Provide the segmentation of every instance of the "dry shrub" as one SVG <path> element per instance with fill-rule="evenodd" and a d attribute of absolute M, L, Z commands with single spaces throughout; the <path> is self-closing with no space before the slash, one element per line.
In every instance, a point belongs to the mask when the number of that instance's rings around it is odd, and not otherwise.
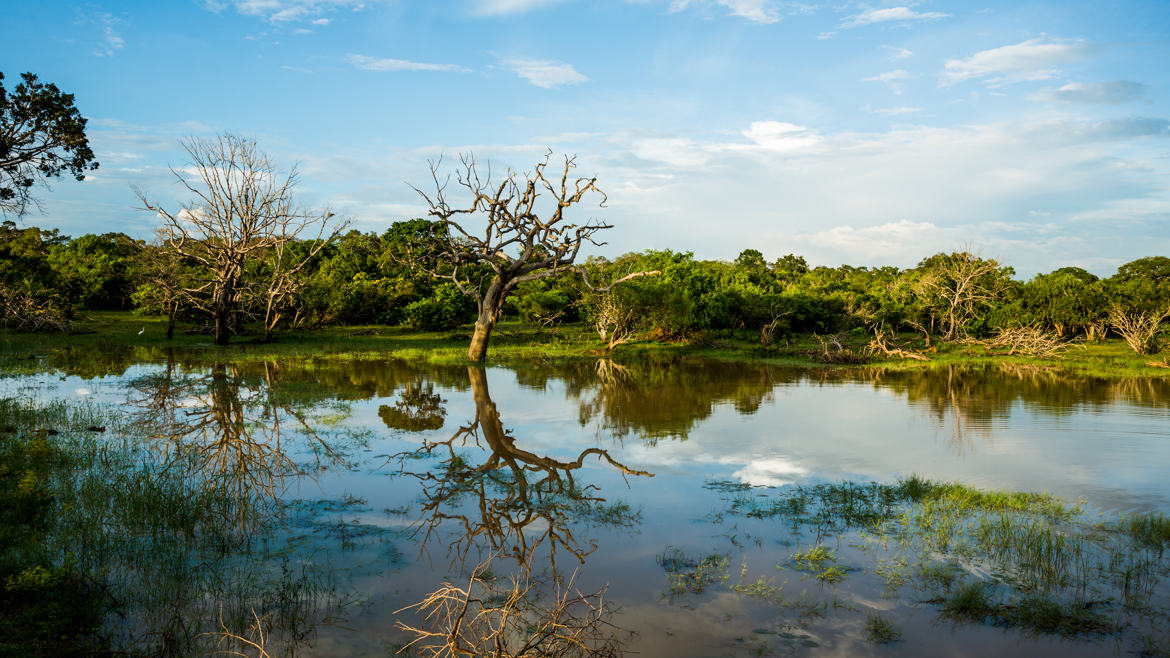
<path fill-rule="evenodd" d="M 890 344 L 890 335 L 886 332 L 880 329 L 875 329 L 875 337 L 864 347 L 864 353 L 875 356 L 879 355 L 889 357 L 895 356 L 905 359 L 924 361 L 930 361 L 928 357 L 916 351 L 908 349 L 906 345 Z"/>
<path fill-rule="evenodd" d="M 1054 332 L 1045 330 L 1035 325 L 1001 328 L 993 338 L 974 342 L 984 347 L 989 354 L 1030 356 L 1044 358 L 1057 357 L 1072 344 L 1063 340 Z"/>
<path fill-rule="evenodd" d="M 1127 312 L 1115 304 L 1111 308 L 1109 312 L 1109 323 L 1115 331 L 1119 333 L 1129 346 L 1138 354 L 1152 354 L 1158 351 L 1157 335 L 1161 328 L 1163 321 L 1170 316 L 1170 307 L 1158 311 L 1142 312 L 1137 311 Z"/>
<path fill-rule="evenodd" d="M 36 295 L 24 290 L 14 289 L 0 283 L 0 322 L 17 330 L 33 332 L 45 331 L 66 332 L 71 328 L 64 302 L 57 294 L 48 292 Z"/>
<path fill-rule="evenodd" d="M 831 335 L 824 337 L 814 333 L 813 337 L 818 341 L 821 349 L 807 352 L 808 356 L 814 360 L 832 364 L 855 364 L 866 363 L 870 360 L 865 355 L 857 353 L 843 345 L 839 335 Z"/>

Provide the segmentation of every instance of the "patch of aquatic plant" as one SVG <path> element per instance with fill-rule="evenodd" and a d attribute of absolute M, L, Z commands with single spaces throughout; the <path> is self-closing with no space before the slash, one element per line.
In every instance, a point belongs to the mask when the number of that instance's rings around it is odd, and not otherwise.
<path fill-rule="evenodd" d="M 754 581 L 737 583 L 730 586 L 731 590 L 745 596 L 757 598 L 774 603 L 778 603 L 783 601 L 783 593 L 784 583 L 777 584 L 774 579 L 761 575 Z"/>
<path fill-rule="evenodd" d="M 0 400 L 0 423 L 12 430 L 0 433 L 0 531 L 0 646 L 2 655 L 71 655 L 109 650 L 149 655 L 204 654 L 202 634 L 216 627 L 220 618 L 244 620 L 248 610 L 261 609 L 276 646 L 288 652 L 311 635 L 316 625 L 331 619 L 345 603 L 326 563 L 285 554 L 283 572 L 273 570 L 288 541 L 275 541 L 282 520 L 275 507 L 238 488 L 208 486 L 194 455 L 183 451 L 170 456 L 165 463 L 137 431 L 132 416 L 86 403 L 35 405 L 30 400 Z"/>
<path fill-rule="evenodd" d="M 1108 635 L 1121 630 L 1118 622 L 1100 611 L 1109 607 L 1108 601 L 1062 600 L 1041 594 L 1029 594 L 1006 600 L 998 600 L 995 586 L 990 582 L 974 580 L 960 584 L 941 604 L 943 615 L 951 620 L 973 623 L 987 624 L 1018 629 L 1031 634 L 1048 634 L 1068 637 Z"/>
<path fill-rule="evenodd" d="M 56 562 L 42 548 L 53 525 L 54 509 L 62 504 L 51 482 L 55 470 L 68 466 L 70 456 L 58 450 L 49 436 L 43 433 L 28 435 L 16 433 L 15 429 L 0 435 L 0 611 L 0 655 L 61 655 L 98 652 L 108 646 L 108 640 L 101 629 L 106 603 L 101 583 L 88 575 L 69 559 Z M 2 400 L 5 421 L 21 420 L 35 422 L 33 418 L 20 418 L 11 407 L 13 400 Z"/>
<path fill-rule="evenodd" d="M 667 575 L 666 593 L 672 599 L 680 595 L 701 593 L 712 584 L 723 583 L 728 580 L 728 556 L 716 552 L 701 556 L 688 555 L 678 548 L 669 545 L 663 553 L 656 557 L 656 561 L 665 571 Z"/>
<path fill-rule="evenodd" d="M 1109 520 L 1085 513 L 1080 506 L 1043 493 L 985 490 L 961 484 L 936 482 L 913 476 L 891 484 L 846 482 L 766 489 L 709 483 L 728 503 L 712 517 L 739 516 L 762 522 L 781 521 L 782 546 L 810 531 L 817 541 L 781 565 L 813 575 L 825 582 L 835 582 L 849 573 L 826 545 L 831 538 L 876 562 L 864 572 L 885 585 L 886 597 L 896 596 L 899 588 L 911 583 L 949 619 L 1014 628 L 1026 633 L 1081 637 L 1120 633 L 1127 628 L 1156 627 L 1169 608 L 1164 586 L 1170 570 L 1165 550 L 1170 524 L 1163 512 L 1155 512 Z M 743 577 L 739 589 L 769 584 Z"/>
<path fill-rule="evenodd" d="M 707 479 L 702 488 L 721 493 L 737 493 L 749 491 L 756 487 L 750 484 L 737 481 L 713 479 Z"/>
<path fill-rule="evenodd" d="M 1129 537 L 1140 546 L 1157 552 L 1160 558 L 1170 541 L 1170 517 L 1161 512 L 1148 512 L 1128 516 L 1118 521 L 1115 527 Z"/>
<path fill-rule="evenodd" d="M 877 614 L 869 613 L 866 618 L 865 627 L 868 640 L 875 644 L 888 644 L 902 640 L 902 633 L 900 628 L 885 618 Z"/>
<path fill-rule="evenodd" d="M 979 517 L 971 528 L 971 537 L 978 552 L 989 557 L 992 563 L 1011 577 L 1018 578 L 1024 588 L 1059 588 L 1072 587 L 1084 592 L 1095 566 L 1090 559 L 1092 548 L 1087 539 L 1072 530 L 1054 525 L 1044 519 L 1024 518 L 1010 513 Z"/>
<path fill-rule="evenodd" d="M 846 576 L 846 569 L 837 564 L 837 555 L 821 543 L 803 552 L 798 552 L 793 555 L 788 566 L 796 570 L 810 573 L 817 579 L 825 583 L 835 584 L 844 580 Z"/>

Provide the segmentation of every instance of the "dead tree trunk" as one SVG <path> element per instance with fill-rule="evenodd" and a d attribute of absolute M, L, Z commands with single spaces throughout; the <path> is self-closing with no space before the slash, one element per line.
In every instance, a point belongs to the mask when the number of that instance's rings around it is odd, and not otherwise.
<path fill-rule="evenodd" d="M 469 199 L 467 205 L 454 205 L 446 199 L 449 179 L 438 176 L 440 162 L 432 162 L 430 167 L 435 189 L 430 195 L 415 188 L 430 207 L 428 214 L 434 219 L 431 237 L 438 243 L 438 253 L 412 256 L 415 265 L 437 277 L 450 280 L 465 294 L 477 300 L 478 315 L 468 354 L 469 361 L 478 362 L 485 360 L 490 336 L 507 296 L 519 283 L 566 272 L 575 272 L 584 277 L 584 270 L 573 263 L 585 243 L 600 244 L 592 238 L 596 232 L 610 228 L 608 224 L 593 222 L 578 225 L 566 221 L 565 210 L 581 202 L 587 194 L 595 193 L 601 197 L 600 204 L 604 208 L 605 195 L 596 185 L 596 178 L 568 179 L 575 165 L 574 158 L 566 158 L 558 175 L 546 174 L 551 152 L 530 173 L 510 173 L 501 181 L 493 182 L 490 170 L 482 178 L 472 155 L 463 155 L 455 181 Z M 464 216 L 486 222 L 486 232 L 473 231 Z M 622 278 L 628 279 L 648 273 L 638 273 Z"/>

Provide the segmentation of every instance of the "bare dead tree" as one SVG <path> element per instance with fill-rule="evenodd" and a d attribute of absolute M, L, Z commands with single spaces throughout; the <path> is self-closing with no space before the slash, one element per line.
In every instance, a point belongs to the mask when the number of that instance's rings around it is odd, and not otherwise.
<path fill-rule="evenodd" d="M 264 342 L 270 341 L 275 328 L 289 304 L 309 281 L 304 275 L 306 267 L 319 252 L 339 235 L 348 223 L 344 221 L 330 224 L 334 214 L 326 210 L 323 216 L 303 210 L 279 218 L 273 242 L 271 258 L 271 272 L 267 287 L 263 294 L 264 310 Z M 290 248 L 302 233 L 313 229 L 317 232 L 311 239 L 309 247 L 296 254 L 292 253 Z"/>
<path fill-rule="evenodd" d="M 148 198 L 143 190 L 135 190 L 144 210 L 157 214 L 162 220 L 168 246 L 185 259 L 196 262 L 206 270 L 205 278 L 186 287 L 196 307 L 212 316 L 215 326 L 215 343 L 228 345 L 233 322 L 244 307 L 255 283 L 247 280 L 246 262 L 276 252 L 281 260 L 265 295 L 266 338 L 270 335 L 269 321 L 282 301 L 296 288 L 291 283 L 307 261 L 344 228 L 344 223 L 332 223 L 333 214 L 327 210 L 307 210 L 294 204 L 292 193 L 299 180 L 296 167 L 282 174 L 254 142 L 230 133 L 211 139 L 191 138 L 180 142 L 190 158 L 191 172 L 171 169 L 181 185 L 195 197 L 174 214 Z M 302 233 L 315 234 L 310 252 L 285 263 L 286 247 Z"/>
<path fill-rule="evenodd" d="M 1129 312 L 1115 304 L 1109 309 L 1109 323 L 1112 328 L 1119 333 L 1129 346 L 1138 354 L 1151 354 L 1157 352 L 1157 342 L 1156 337 L 1161 328 L 1163 323 L 1170 315 L 1170 307 L 1158 310 L 1146 312 L 1137 311 Z"/>
<path fill-rule="evenodd" d="M 622 304 L 620 300 L 614 298 L 612 293 L 600 295 L 593 320 L 595 329 L 601 340 L 607 342 L 607 349 L 611 351 L 618 345 L 631 341 L 637 337 L 641 318 L 636 308 L 632 306 Z"/>
<path fill-rule="evenodd" d="M 944 337 L 950 341 L 958 337 L 965 322 L 976 316 L 980 309 L 991 304 L 999 293 L 1001 281 L 996 275 L 1001 263 L 994 259 L 986 259 L 965 250 L 951 254 L 939 254 L 926 261 L 927 268 L 915 286 L 915 293 L 932 311 L 940 316 L 945 329 Z"/>
<path fill-rule="evenodd" d="M 528 173 L 510 172 L 500 180 L 493 181 L 490 167 L 482 177 L 473 155 L 462 155 L 454 182 L 471 200 L 464 205 L 454 205 L 448 198 L 451 177 L 440 178 L 441 160 L 429 163 L 435 190 L 429 194 L 414 188 L 430 207 L 428 215 L 434 218 L 441 249 L 434 264 L 419 263 L 435 276 L 452 280 L 461 292 L 477 300 L 478 315 L 467 358 L 479 362 L 486 357 L 489 338 L 509 293 L 522 282 L 566 272 L 579 273 L 588 288 L 603 292 L 622 282 L 657 272 L 635 272 L 600 288 L 588 282 L 583 268 L 573 265 L 583 244 L 602 245 L 594 239 L 596 233 L 613 227 L 609 224 L 591 220 L 581 224 L 567 221 L 566 210 L 581 203 L 588 194 L 600 195 L 599 207 L 605 206 L 606 196 L 596 184 L 596 177 L 570 179 L 576 158 L 566 157 L 558 175 L 548 172 L 552 151 Z"/>
<path fill-rule="evenodd" d="M 64 332 L 69 331 L 71 324 L 69 319 L 68 304 L 59 293 L 49 291 L 34 293 L 24 289 L 0 283 L 0 324 L 12 327 L 18 331 L 27 331 L 32 332 L 47 331 Z"/>

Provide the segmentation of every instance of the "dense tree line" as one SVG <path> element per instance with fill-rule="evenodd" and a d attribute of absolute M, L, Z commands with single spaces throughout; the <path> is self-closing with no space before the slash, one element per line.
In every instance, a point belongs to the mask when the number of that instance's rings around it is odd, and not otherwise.
<path fill-rule="evenodd" d="M 575 272 L 520 283 L 504 305 L 503 316 L 542 326 L 568 322 L 588 322 L 611 346 L 636 337 L 656 340 L 699 339 L 738 334 L 771 343 L 795 334 L 829 334 L 856 329 L 871 334 L 916 332 L 925 341 L 990 336 L 1009 326 L 1036 326 L 1065 338 L 1097 339 L 1117 330 L 1123 318 L 1155 319 L 1155 338 L 1170 302 L 1170 257 L 1146 257 L 1122 265 L 1112 277 L 1100 278 L 1080 268 L 1066 267 L 1020 282 L 1011 268 L 969 252 L 941 253 L 924 258 L 916 267 L 810 267 L 802 257 L 790 254 L 769 262 L 759 251 L 748 249 L 732 262 L 696 259 L 691 253 L 666 250 L 627 254 L 615 259 L 593 258 L 582 264 L 589 278 L 612 281 L 632 272 L 655 270 L 661 275 L 636 279 L 606 292 L 592 291 Z M 170 304 L 178 319 L 205 324 L 188 292 L 168 296 L 162 288 L 185 277 L 198 280 L 201 264 L 175 255 L 165 241 L 147 242 L 116 233 L 69 238 L 52 229 L 22 228 L 10 221 L 0 224 L 0 286 L 5 324 L 22 329 L 62 328 L 80 312 L 90 310 L 132 310 L 165 315 Z M 311 326 L 368 324 L 403 325 L 426 330 L 449 330 L 475 321 L 476 304 L 453 284 L 430 276 L 414 262 L 436 238 L 430 221 L 420 219 L 396 223 L 381 235 L 352 230 L 339 236 L 313 255 L 281 326 Z M 248 319 L 262 320 L 263 310 L 254 299 L 233 331 L 244 332 Z M 255 274 L 272 267 L 273 253 L 262 253 L 247 266 Z M 296 241 L 290 249 L 308 249 L 307 241 Z"/>

